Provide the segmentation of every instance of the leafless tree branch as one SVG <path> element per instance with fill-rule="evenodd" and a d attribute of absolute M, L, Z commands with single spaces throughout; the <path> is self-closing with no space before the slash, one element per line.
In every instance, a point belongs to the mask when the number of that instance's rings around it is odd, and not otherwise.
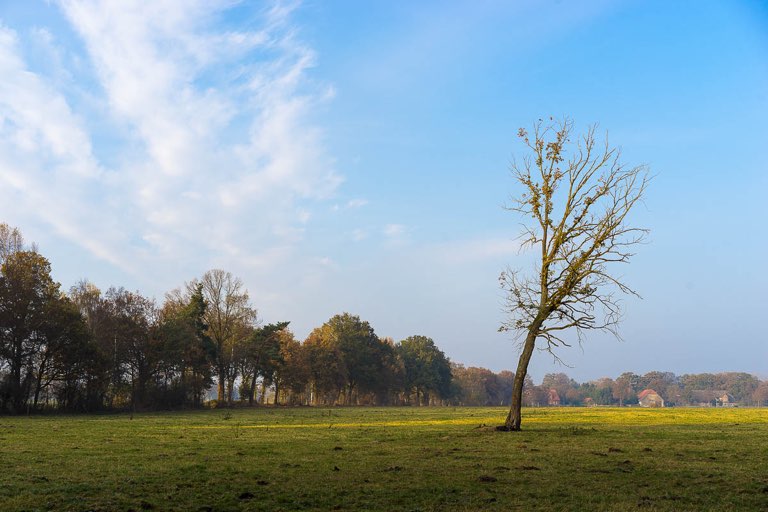
<path fill-rule="evenodd" d="M 646 166 L 628 166 L 621 162 L 619 149 L 610 146 L 607 135 L 601 142 L 596 136 L 597 126 L 591 127 L 573 143 L 571 139 L 573 124 L 568 118 L 558 122 L 550 118 L 549 122 L 540 121 L 534 125 L 533 134 L 522 128 L 517 134 L 532 152 L 520 161 L 513 160 L 511 166 L 512 177 L 522 188 L 520 195 L 513 197 L 506 209 L 518 213 L 525 219 L 520 239 L 525 247 L 541 251 L 534 273 L 524 275 L 519 270 L 507 269 L 500 275 L 500 285 L 506 291 L 505 319 L 500 329 L 511 333 L 521 343 L 522 351 L 518 367 L 520 390 L 515 386 L 514 395 L 521 394 L 522 384 L 534 345 L 550 354 L 558 361 L 562 361 L 555 352 L 558 348 L 571 346 L 562 335 L 567 331 L 575 331 L 578 342 L 582 342 L 586 331 L 601 330 L 619 337 L 617 326 L 623 314 L 619 294 L 639 295 L 615 273 L 615 265 L 629 262 L 633 255 L 632 248 L 646 240 L 648 230 L 627 223 L 629 212 L 642 200 L 650 180 Z M 506 426 L 514 430 L 519 429 L 519 412 L 511 411 Z"/>

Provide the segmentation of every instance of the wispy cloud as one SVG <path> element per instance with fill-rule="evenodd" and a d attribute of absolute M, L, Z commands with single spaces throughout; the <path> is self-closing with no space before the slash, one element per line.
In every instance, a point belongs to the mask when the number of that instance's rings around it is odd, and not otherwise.
<path fill-rule="evenodd" d="M 93 155 L 90 137 L 83 121 L 71 109 L 64 95 L 51 86 L 43 77 L 29 70 L 21 56 L 20 42 L 16 31 L 0 26 L 0 91 L 0 183 L 0 203 L 14 208 L 19 216 L 40 217 L 60 234 L 77 241 L 96 256 L 124 268 L 128 262 L 109 249 L 109 237 L 95 237 L 86 226 L 86 212 L 82 205 L 88 198 L 87 193 L 95 184 L 108 179 Z"/>
<path fill-rule="evenodd" d="M 127 2 L 63 0 L 57 5 L 84 45 L 59 49 L 57 72 L 33 66 L 25 57 L 25 35 L 0 26 L 0 175 L 0 201 L 54 227 L 58 233 L 97 256 L 133 273 L 161 274 L 186 255 L 230 265 L 249 261 L 257 267 L 287 256 L 302 237 L 317 202 L 333 195 L 341 180 L 323 146 L 321 130 L 307 119 L 317 104 L 327 99 L 330 87 L 310 81 L 306 75 L 315 63 L 315 53 L 299 39 L 291 20 L 292 8 L 279 2 L 268 8 L 254 4 L 246 22 L 229 21 L 223 26 L 212 21 L 224 19 L 232 2 L 163 0 Z M 72 106 L 83 96 L 93 102 L 91 117 L 79 118 Z M 54 49 L 56 34 L 42 27 L 29 36 Z M 62 72 L 75 78 L 68 88 L 60 86 Z M 109 141 L 98 152 L 93 149 L 96 139 Z M 65 68 L 74 59 L 87 64 L 78 68 Z"/>
<path fill-rule="evenodd" d="M 406 232 L 406 226 L 399 224 L 387 224 L 383 229 L 383 233 L 386 237 L 393 238 L 397 238 L 403 236 Z"/>
<path fill-rule="evenodd" d="M 364 206 L 368 204 L 370 202 L 367 200 L 357 198 L 359 199 L 353 199 L 347 202 L 347 208 L 359 208 Z"/>
<path fill-rule="evenodd" d="M 358 198 L 348 200 L 345 204 L 334 203 L 331 207 L 331 211 L 336 212 L 347 210 L 356 209 L 360 208 L 369 204 L 369 200 Z"/>

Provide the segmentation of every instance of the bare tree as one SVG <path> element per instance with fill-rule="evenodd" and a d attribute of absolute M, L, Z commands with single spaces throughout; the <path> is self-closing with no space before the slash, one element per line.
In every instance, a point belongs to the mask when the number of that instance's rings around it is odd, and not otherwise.
<path fill-rule="evenodd" d="M 0 264 L 2 264 L 7 258 L 13 254 L 24 250 L 24 240 L 20 231 L 16 228 L 12 227 L 5 223 L 0 223 Z"/>
<path fill-rule="evenodd" d="M 200 282 L 204 299 L 207 305 L 205 312 L 205 321 L 208 326 L 208 334 L 216 346 L 216 364 L 218 387 L 218 403 L 222 404 L 226 400 L 231 403 L 234 384 L 237 376 L 236 369 L 236 358 L 240 343 L 245 339 L 256 324 L 257 313 L 250 305 L 248 293 L 240 279 L 223 270 L 215 269 L 205 273 Z M 198 286 L 197 280 L 187 284 L 189 294 Z"/>
<path fill-rule="evenodd" d="M 513 332 L 522 346 L 515 378 L 510 409 L 503 430 L 519 430 L 521 425 L 521 407 L 524 381 L 534 348 L 546 351 L 558 360 L 556 348 L 571 345 L 564 333 L 574 330 L 580 344 L 587 330 L 603 330 L 618 336 L 617 327 L 622 311 L 617 292 L 638 295 L 612 272 L 615 263 L 627 263 L 632 255 L 632 248 L 643 241 L 649 231 L 627 224 L 627 215 L 641 200 L 650 179 L 646 166 L 629 167 L 620 162 L 620 151 L 610 146 L 607 139 L 598 142 L 594 125 L 574 141 L 570 139 L 573 123 L 567 119 L 558 122 L 550 118 L 549 122 L 536 122 L 532 136 L 523 128 L 517 134 L 532 152 L 520 162 L 512 161 L 512 175 L 524 190 L 506 208 L 523 216 L 522 246 L 536 249 L 536 264 L 532 273 L 526 274 L 510 268 L 500 274 L 500 283 L 507 295 L 505 310 L 507 316 L 499 330 Z"/>

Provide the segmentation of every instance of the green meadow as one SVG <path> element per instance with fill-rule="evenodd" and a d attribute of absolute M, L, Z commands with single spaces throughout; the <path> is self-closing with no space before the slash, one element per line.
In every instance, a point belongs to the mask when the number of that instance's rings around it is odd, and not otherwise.
<path fill-rule="evenodd" d="M 524 410 L 523 432 L 497 432 L 492 427 L 503 422 L 504 408 L 411 408 L 263 408 L 123 415 L 0 417 L 0 510 L 122 510 L 228 511 L 233 510 L 409 510 L 589 510 L 596 511 L 655 510 L 768 510 L 768 411 L 759 409 L 727 409 L 549 408 Z"/>

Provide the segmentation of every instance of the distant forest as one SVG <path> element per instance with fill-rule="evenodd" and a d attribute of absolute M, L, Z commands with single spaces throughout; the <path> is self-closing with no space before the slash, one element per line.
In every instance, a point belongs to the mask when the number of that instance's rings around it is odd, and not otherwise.
<path fill-rule="evenodd" d="M 33 245 L 28 247 L 18 229 L 0 223 L 0 413 L 22 414 L 43 411 L 91 412 L 117 410 L 151 410 L 244 404 L 325 405 L 509 405 L 514 374 L 509 371 L 496 372 L 451 362 L 430 337 L 415 335 L 399 341 L 377 335 L 368 322 L 348 313 L 338 314 L 312 331 L 304 341 L 295 340 L 288 321 L 262 325 L 241 280 L 222 270 L 213 270 L 166 294 L 162 305 L 136 292 L 113 287 L 103 292 L 85 280 L 65 292 L 51 277 L 51 265 Z M 652 388 L 668 405 L 761 406 L 768 404 L 768 383 L 746 373 L 701 374 L 677 376 L 668 372 L 651 372 L 644 375 L 627 374 L 579 384 L 563 373 L 547 374 L 539 386 L 527 377 L 524 395 L 525 405 L 637 405 L 639 392 Z"/>
<path fill-rule="evenodd" d="M 605 406 L 638 405 L 638 395 L 649 388 L 664 399 L 664 406 L 768 406 L 768 381 L 761 381 L 755 376 L 741 372 L 708 373 L 677 375 L 671 372 L 653 371 L 642 375 L 626 372 L 614 379 L 607 377 L 580 384 L 563 373 L 552 373 L 545 375 L 539 386 L 527 377 L 524 389 L 524 404 L 528 406 Z M 465 368 L 460 365 L 452 365 L 452 374 L 456 393 L 449 402 L 464 405 L 489 405 L 508 404 L 514 373 L 506 371 L 495 373 L 483 368 Z"/>

